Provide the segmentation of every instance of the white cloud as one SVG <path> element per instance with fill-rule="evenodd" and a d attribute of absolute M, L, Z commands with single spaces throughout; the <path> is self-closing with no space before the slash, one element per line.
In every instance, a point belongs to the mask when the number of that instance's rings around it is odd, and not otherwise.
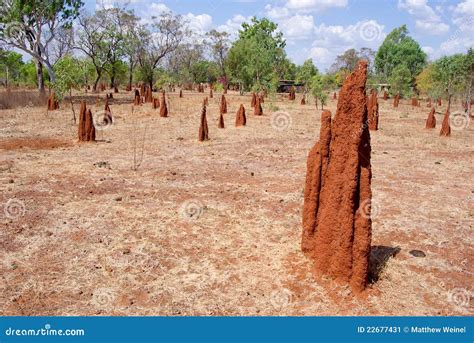
<path fill-rule="evenodd" d="M 427 0 L 398 0 L 398 8 L 407 11 L 412 17 L 416 18 L 415 23 L 416 28 L 421 32 L 426 34 L 439 35 L 447 33 L 449 30 L 449 25 L 443 23 L 439 15 L 437 15 L 433 9 L 428 5 Z"/>
<path fill-rule="evenodd" d="M 432 54 L 433 56 L 434 50 L 431 46 L 430 46 L 423 46 L 422 49 L 431 59 Z"/>
<path fill-rule="evenodd" d="M 308 39 L 312 34 L 314 30 L 314 21 L 312 15 L 296 15 L 282 20 L 279 25 L 280 30 L 282 31 L 286 39 L 290 41 L 292 40 L 299 40 Z"/>
<path fill-rule="evenodd" d="M 232 17 L 232 18 L 227 20 L 225 24 L 218 26 L 217 29 L 219 31 L 224 31 L 230 34 L 231 38 L 232 39 L 236 39 L 238 35 L 238 32 L 241 28 L 242 23 L 245 22 L 249 22 L 251 18 L 252 17 L 244 17 L 243 15 L 237 14 Z"/>
<path fill-rule="evenodd" d="M 285 6 L 290 9 L 301 10 L 322 10 L 333 7 L 347 7 L 348 1 L 346 0 L 288 0 Z"/>
<path fill-rule="evenodd" d="M 193 13 L 189 13 L 184 16 L 184 17 L 188 22 L 188 28 L 197 33 L 204 32 L 206 32 L 210 30 L 212 26 L 212 18 L 209 14 L 205 14 L 195 15 Z"/>

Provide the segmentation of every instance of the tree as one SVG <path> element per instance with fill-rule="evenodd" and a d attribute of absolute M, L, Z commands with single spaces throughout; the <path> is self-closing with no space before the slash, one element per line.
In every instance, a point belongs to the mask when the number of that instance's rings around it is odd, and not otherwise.
<path fill-rule="evenodd" d="M 181 15 L 174 15 L 169 12 L 164 12 L 158 17 L 152 17 L 153 22 L 149 27 L 149 31 L 144 31 L 141 40 L 141 45 L 138 52 L 138 59 L 140 67 L 140 71 L 143 79 L 151 87 L 153 87 L 154 81 L 154 72 L 159 63 L 168 55 L 177 49 L 182 41 L 189 33 L 185 27 L 185 23 Z"/>
<path fill-rule="evenodd" d="M 226 32 L 220 32 L 214 29 L 207 33 L 208 41 L 208 45 L 210 46 L 211 54 L 219 67 L 221 75 L 227 79 L 226 65 L 226 61 L 228 53 L 230 46 L 230 35 Z"/>
<path fill-rule="evenodd" d="M 342 70 L 347 74 L 351 73 L 355 68 L 360 60 L 366 60 L 368 63 L 368 70 L 371 72 L 375 56 L 375 51 L 369 48 L 362 48 L 358 50 L 352 48 L 345 51 L 343 54 L 336 57 L 336 61 L 331 65 L 330 69 L 329 69 L 331 73 L 336 73 Z"/>
<path fill-rule="evenodd" d="M 379 48 L 375 57 L 375 68 L 377 73 L 383 75 L 387 79 L 393 76 L 395 69 L 401 65 L 407 66 L 412 82 L 426 64 L 426 55 L 421 49 L 420 45 L 412 38 L 408 35 L 408 31 L 405 24 L 402 26 L 393 30 L 387 36 L 382 44 Z"/>
<path fill-rule="evenodd" d="M 310 91 L 315 100 L 317 107 L 317 100 L 319 100 L 323 110 L 326 103 L 327 99 L 327 94 L 325 90 L 325 86 L 323 81 L 323 77 L 319 74 L 313 75 L 310 81 Z"/>
<path fill-rule="evenodd" d="M 125 12 L 123 19 L 124 41 L 123 52 L 128 61 L 129 73 L 129 78 L 128 83 L 131 90 L 133 79 L 134 69 L 138 61 L 138 54 L 137 52 L 140 46 L 140 37 L 144 29 L 139 23 L 139 18 L 134 15 L 133 12 Z"/>
<path fill-rule="evenodd" d="M 394 94 L 399 93 L 402 97 L 410 95 L 411 91 L 412 76 L 408 67 L 404 64 L 400 64 L 394 68 L 392 73 L 389 79 L 389 82 L 391 86 L 390 91 Z"/>
<path fill-rule="evenodd" d="M 442 90 L 440 86 L 434 78 L 435 68 L 434 64 L 430 63 L 420 72 L 416 78 L 416 88 L 420 91 L 428 95 L 432 99 L 436 99 L 442 95 Z"/>
<path fill-rule="evenodd" d="M 23 64 L 22 55 L 16 52 L 4 50 L 0 49 L 0 78 L 4 80 L 5 87 L 9 86 L 11 80 L 17 81 L 19 77 L 21 68 Z"/>
<path fill-rule="evenodd" d="M 450 108 L 452 96 L 456 94 L 460 94 L 466 86 L 466 61 L 467 55 L 459 54 L 455 54 L 455 55 L 443 57 L 434 62 L 433 79 L 437 82 L 445 93 L 448 100 L 448 109 Z"/>
<path fill-rule="evenodd" d="M 303 83 L 305 88 L 305 93 L 307 92 L 309 88 L 309 84 L 313 76 L 317 75 L 319 71 L 318 70 L 317 68 L 313 63 L 312 59 L 309 59 L 304 62 L 302 66 L 298 67 L 296 73 L 296 82 L 299 83 Z"/>
<path fill-rule="evenodd" d="M 169 54 L 168 63 L 168 68 L 170 72 L 180 83 L 184 83 L 195 82 L 192 71 L 193 66 L 200 61 L 204 60 L 204 48 L 202 44 L 196 43 L 194 44 L 188 43 L 182 44 L 173 52 Z"/>
<path fill-rule="evenodd" d="M 233 43 L 228 56 L 228 65 L 232 78 L 242 82 L 245 89 L 258 88 L 269 88 L 274 82 L 275 78 L 281 77 L 284 69 L 282 67 L 287 61 L 284 49 L 286 43 L 283 38 L 282 33 L 277 30 L 278 26 L 274 23 L 265 18 L 260 20 L 253 16 L 250 23 L 243 23 L 242 28 L 239 32 L 239 39 Z"/>
<path fill-rule="evenodd" d="M 77 16 L 83 4 L 82 0 L 51 0 L 47 1 L 27 0 L 0 0 L 0 40 L 11 46 L 19 49 L 32 56 L 36 63 L 38 89 L 44 93 L 43 70 L 43 65 L 45 66 L 52 81 L 54 82 L 55 78 L 53 67 L 50 61 L 48 48 L 59 30 L 63 28 L 70 27 L 72 22 Z"/>

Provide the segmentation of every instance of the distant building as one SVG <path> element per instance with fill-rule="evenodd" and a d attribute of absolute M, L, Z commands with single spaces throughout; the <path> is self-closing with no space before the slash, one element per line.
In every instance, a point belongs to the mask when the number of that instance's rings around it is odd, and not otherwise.
<path fill-rule="evenodd" d="M 295 87 L 297 92 L 299 92 L 303 90 L 304 84 L 302 83 L 296 83 L 296 81 L 292 80 L 279 80 L 277 88 L 277 92 L 280 93 L 289 93 L 290 90 L 293 85 Z"/>

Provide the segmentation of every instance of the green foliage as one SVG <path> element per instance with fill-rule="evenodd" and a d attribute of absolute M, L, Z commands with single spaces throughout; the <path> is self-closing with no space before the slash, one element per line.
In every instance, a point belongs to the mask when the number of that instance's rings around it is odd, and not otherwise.
<path fill-rule="evenodd" d="M 433 75 L 433 79 L 446 94 L 449 97 L 455 94 L 461 93 L 465 86 L 467 73 L 466 66 L 466 55 L 460 54 L 455 54 L 455 55 L 443 57 L 434 62 Z"/>
<path fill-rule="evenodd" d="M 202 60 L 193 64 L 190 69 L 190 72 L 192 76 L 192 81 L 196 83 L 215 83 L 220 73 L 220 69 L 219 65 L 215 62 L 208 61 Z"/>
<path fill-rule="evenodd" d="M 319 74 L 313 75 L 310 81 L 310 91 L 312 96 L 320 102 L 323 107 L 326 104 L 327 100 L 327 92 L 325 91 L 325 87 L 327 87 L 327 83 L 328 77 L 327 79 L 325 75 L 324 77 Z M 326 85 L 325 82 L 325 78 L 326 78 Z"/>
<path fill-rule="evenodd" d="M 389 33 L 380 47 L 375 57 L 375 68 L 377 73 L 382 75 L 387 79 L 398 76 L 393 75 L 396 68 L 400 68 L 400 65 L 404 65 L 409 72 L 411 80 L 412 82 L 426 64 L 426 55 L 421 49 L 420 45 L 412 38 L 408 35 L 408 31 L 405 24 Z"/>
<path fill-rule="evenodd" d="M 73 88 L 78 88 L 84 86 L 84 81 L 83 70 L 81 67 L 81 62 L 75 58 L 71 56 L 65 56 L 56 62 L 54 69 L 56 75 L 56 79 L 53 85 L 55 92 L 56 97 L 60 100 L 64 97 L 67 92 L 70 93 Z"/>
<path fill-rule="evenodd" d="M 288 63 L 284 49 L 286 43 L 283 38 L 282 33 L 277 31 L 277 25 L 265 18 L 259 20 L 254 17 L 250 23 L 243 23 L 242 28 L 239 32 L 239 38 L 232 46 L 229 52 L 227 63 L 231 74 L 231 77 L 242 81 L 245 89 L 251 89 L 255 87 L 270 87 L 274 81 L 276 71 L 277 77 L 281 77 L 284 71 L 282 67 Z"/>
<path fill-rule="evenodd" d="M 161 70 L 156 73 L 157 74 L 156 79 L 155 86 L 159 89 L 166 89 L 167 87 L 175 82 L 175 79 L 168 73 L 164 70 Z"/>
<path fill-rule="evenodd" d="M 305 86 L 305 88 L 309 88 L 307 87 L 311 80 L 313 76 L 317 75 L 319 72 L 317 68 L 313 63 L 312 59 L 307 59 L 301 66 L 297 67 L 296 76 L 296 82 L 299 83 L 303 83 Z"/>
<path fill-rule="evenodd" d="M 390 90 L 393 96 L 399 92 L 402 97 L 411 95 L 411 88 L 412 78 L 409 68 L 404 64 L 400 64 L 394 68 L 390 78 L 389 77 L 389 82 L 391 86 Z"/>
<path fill-rule="evenodd" d="M 0 78 L 6 82 L 7 74 L 8 69 L 8 73 L 9 83 L 13 82 L 18 82 L 20 75 L 20 71 L 23 64 L 24 64 L 22 60 L 22 55 L 16 52 L 4 50 L 0 49 Z"/>

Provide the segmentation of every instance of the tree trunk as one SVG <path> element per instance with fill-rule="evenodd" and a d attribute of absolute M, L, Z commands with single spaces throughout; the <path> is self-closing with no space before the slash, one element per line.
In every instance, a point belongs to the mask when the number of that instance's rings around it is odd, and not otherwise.
<path fill-rule="evenodd" d="M 96 92 L 97 90 L 97 86 L 101 77 L 101 74 L 99 73 L 97 73 L 97 76 L 95 82 L 94 80 L 93 91 Z"/>
<path fill-rule="evenodd" d="M 41 62 L 37 60 L 36 61 L 36 71 L 37 81 L 38 91 L 41 93 L 45 93 L 45 87 L 43 75 L 43 66 Z"/>
<path fill-rule="evenodd" d="M 133 64 L 131 60 L 130 59 L 129 75 L 129 85 L 130 89 L 132 89 L 133 77 Z"/>

